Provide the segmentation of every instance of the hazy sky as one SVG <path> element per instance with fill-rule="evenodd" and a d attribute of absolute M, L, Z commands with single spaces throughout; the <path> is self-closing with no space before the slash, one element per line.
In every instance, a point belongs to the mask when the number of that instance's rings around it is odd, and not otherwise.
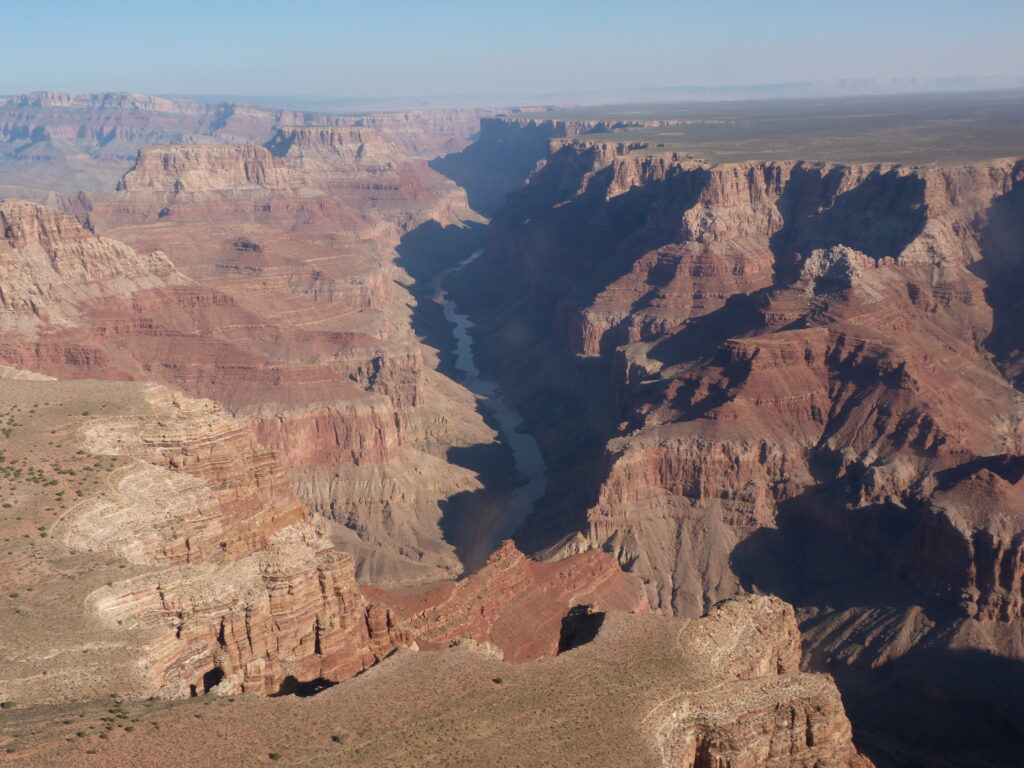
<path fill-rule="evenodd" d="M 0 94 L 34 90 L 317 95 L 348 97 L 536 93 L 645 86 L 730 85 L 879 76 L 1024 75 L 1024 0 L 677 0 L 585 0 L 475 0 L 366 0 L 362 2 L 314 2 L 310 0 L 133 0 L 4 0 L 4 40 L 0 50 Z"/>

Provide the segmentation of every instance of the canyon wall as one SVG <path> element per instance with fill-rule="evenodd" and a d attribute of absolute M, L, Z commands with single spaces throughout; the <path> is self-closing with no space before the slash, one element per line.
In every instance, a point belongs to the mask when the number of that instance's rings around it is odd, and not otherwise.
<path fill-rule="evenodd" d="M 1013 224 L 1024 164 L 1014 159 L 957 167 L 850 166 L 801 162 L 714 165 L 664 149 L 581 139 L 557 142 L 543 164 L 494 216 L 486 253 L 453 281 L 453 295 L 475 318 L 481 360 L 499 379 L 541 442 L 549 469 L 549 495 L 518 538 L 551 557 L 592 548 L 605 549 L 649 583 L 652 606 L 682 615 L 699 616 L 715 601 L 748 590 L 771 591 L 798 605 L 808 646 L 807 663 L 833 672 L 856 696 L 854 714 L 865 718 L 870 690 L 913 666 L 917 655 L 988 655 L 981 672 L 993 681 L 1024 657 L 1021 576 L 1022 397 L 1012 384 L 1019 357 L 1010 339 L 1015 298 L 999 278 L 1013 279 Z M 967 708 L 995 706 L 1012 718 L 1015 700 L 975 690 Z M 907 741 L 932 746 L 943 738 L 908 730 Z M 954 673 L 935 676 L 937 689 L 955 692 Z M 983 726 L 971 739 L 1010 739 Z M 891 707 L 868 727 L 891 728 Z"/>
<path fill-rule="evenodd" d="M 871 768 L 873 763 L 856 750 L 837 689 L 827 676 L 799 671 L 799 635 L 792 609 L 775 598 L 747 597 L 716 605 L 706 618 L 694 620 L 616 612 L 595 615 L 591 641 L 543 661 L 515 664 L 500 660 L 489 648 L 466 642 L 438 653 L 399 651 L 372 669 L 310 698 L 245 696 L 229 705 L 197 706 L 198 701 L 146 708 L 147 717 L 160 725 L 137 735 L 115 732 L 102 742 L 103 760 L 147 768 L 182 756 L 193 766 L 246 765 L 272 759 L 323 767 L 340 764 L 369 766 L 494 763 L 513 766 L 582 764 L 612 768 L 720 767 L 725 768 Z M 67 766 L 88 765 L 79 740 L 66 737 L 59 722 L 44 729 L 27 729 L 12 739 L 0 724 L 0 744 L 12 744 L 16 753 Z"/>
<path fill-rule="evenodd" d="M 209 692 L 274 694 L 292 681 L 341 680 L 366 668 L 412 638 L 393 627 L 386 609 L 367 602 L 355 582 L 353 558 L 332 546 L 323 526 L 297 499 L 273 453 L 257 443 L 249 429 L 209 401 L 192 399 L 159 386 L 128 382 L 64 381 L 16 376 L 3 380 L 4 411 L 21 415 L 8 423 L 3 459 L 7 490 L 2 523 L 5 539 L 4 570 L 11 575 L 3 609 L 4 638 L 0 645 L 0 686 L 4 700 L 28 704 L 89 701 L 112 690 L 130 697 L 189 697 Z"/>
<path fill-rule="evenodd" d="M 472 208 L 490 217 L 502 206 L 508 194 L 522 187 L 547 156 L 551 140 L 575 137 L 587 134 L 612 132 L 653 124 L 629 121 L 579 120 L 567 121 L 525 115 L 502 115 L 480 118 L 479 136 L 463 150 L 449 153 L 432 161 L 430 166 L 466 189 Z"/>
<path fill-rule="evenodd" d="M 642 582 L 636 575 L 623 573 L 611 555 L 593 550 L 553 563 L 535 562 L 519 552 L 511 541 L 506 541 L 489 559 L 484 567 L 464 580 L 446 583 L 422 594 L 410 595 L 391 594 L 369 587 L 365 591 L 374 602 L 387 606 L 399 624 L 410 631 L 422 650 L 443 650 L 454 641 L 463 639 L 494 646 L 506 661 L 521 662 L 554 656 L 559 650 L 571 611 L 586 608 L 587 612 L 627 611 L 633 613 L 645 613 L 649 610 Z"/>
<path fill-rule="evenodd" d="M 12 489 L 0 514 L 0 530 L 9 549 L 0 558 L 12 577 L 0 613 L 6 632 L 0 643 L 0 699 L 21 705 L 88 701 L 111 689 L 126 698 L 291 693 L 342 681 L 374 665 L 400 647 L 442 650 L 454 643 L 490 643 L 511 662 L 551 657 L 559 651 L 565 617 L 575 609 L 646 611 L 646 598 L 638 576 L 622 573 L 612 555 L 591 551 L 551 565 L 531 561 L 506 545 L 481 572 L 418 596 L 358 587 L 353 557 L 332 545 L 324 518 L 310 514 L 296 497 L 274 452 L 259 444 L 250 430 L 211 401 L 191 398 L 158 385 L 133 382 L 64 381 L 5 367 L 0 407 L 23 421 L 10 421 L 0 464 Z"/>
<path fill-rule="evenodd" d="M 303 502 L 357 534 L 344 545 L 358 552 L 358 573 L 379 582 L 434 580 L 459 573 L 462 566 L 439 526 L 445 499 L 480 488 L 476 473 L 446 460 L 450 448 L 492 443 L 496 437 L 475 412 L 473 396 L 436 370 L 437 352 L 421 343 L 412 326 L 415 301 L 406 288 L 410 280 L 396 264 L 394 250 L 404 233 L 425 223 L 455 224 L 466 209 L 462 191 L 370 129 L 342 127 L 283 128 L 267 145 L 169 145 L 145 149 L 110 196 L 78 196 L 73 208 L 83 223 L 33 203 L 3 202 L 9 283 L 4 291 L 6 335 L 0 353 L 5 363 L 61 377 L 154 380 L 217 402 L 248 423 L 262 445 L 277 452 Z"/>

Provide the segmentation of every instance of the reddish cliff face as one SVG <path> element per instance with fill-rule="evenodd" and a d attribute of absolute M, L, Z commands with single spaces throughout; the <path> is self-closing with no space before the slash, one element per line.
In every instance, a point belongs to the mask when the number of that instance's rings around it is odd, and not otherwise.
<path fill-rule="evenodd" d="M 750 588 L 773 590 L 807 610 L 812 660 L 829 627 L 828 648 L 868 646 L 872 664 L 897 666 L 912 653 L 973 646 L 1023 658 L 1019 549 L 1024 527 L 1017 498 L 1022 472 L 1021 396 L 998 368 L 1013 376 L 1017 359 L 1007 318 L 1016 305 L 993 276 L 1010 274 L 1012 258 L 1005 233 L 1024 177 L 1024 164 L 1011 160 L 948 168 L 777 163 L 717 165 L 636 147 L 575 141 L 563 144 L 494 218 L 487 254 L 467 268 L 455 296 L 475 313 L 485 357 L 531 422 L 557 475 L 532 529 L 538 545 L 580 532 L 556 548 L 603 547 L 650 582 L 653 606 L 697 616 L 713 601 Z M 855 634 L 852 624 L 877 604 L 920 606 L 936 631 L 908 634 L 898 609 L 870 638 Z M 857 653 L 846 651 L 842 665 L 857 668 Z M 839 605 L 845 619 L 830 620 Z"/>
<path fill-rule="evenodd" d="M 481 570 L 461 581 L 445 584 L 421 595 L 394 595 L 371 589 L 364 590 L 373 602 L 389 606 L 399 625 L 411 631 L 422 650 L 446 649 L 455 640 L 465 639 L 494 646 L 507 662 L 521 662 L 553 656 L 558 652 L 570 610 L 585 608 L 595 612 L 618 611 L 646 613 L 649 606 L 639 577 L 622 572 L 613 556 L 592 550 L 555 562 L 543 563 L 530 560 L 515 548 L 511 541 L 507 541 L 491 557 Z"/>

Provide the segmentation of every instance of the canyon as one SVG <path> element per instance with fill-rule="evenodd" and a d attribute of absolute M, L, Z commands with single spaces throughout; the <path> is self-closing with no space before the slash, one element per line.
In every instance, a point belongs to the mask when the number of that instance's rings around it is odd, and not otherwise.
<path fill-rule="evenodd" d="M 1024 654 L 1023 398 L 1018 313 L 1024 155 L 1001 156 L 1003 133 L 970 158 L 917 163 L 922 146 L 889 146 L 908 160 L 864 161 L 798 143 L 762 160 L 755 142 L 700 156 L 702 131 L 730 131 L 741 119 L 652 110 L 444 110 L 348 116 L 114 94 L 79 96 L 46 93 L 7 98 L 0 110 L 0 417 L 8 598 L 0 601 L 0 697 L 0 739 L 14 765 L 155 765 L 173 755 L 192 764 L 467 764 L 470 754 L 503 765 L 555 764 L 729 766 L 1012 765 L 1024 736 L 1019 684 Z M 104 716 L 107 697 L 157 723 L 124 732 Z"/>
<path fill-rule="evenodd" d="M 549 470 L 548 492 L 519 539 L 549 559 L 595 548 L 615 554 L 626 570 L 643 576 L 652 608 L 682 616 L 700 616 L 719 600 L 748 591 L 774 593 L 795 604 L 804 638 L 805 667 L 833 673 L 866 741 L 911 762 L 978 760 L 977 742 L 965 748 L 963 730 L 987 745 L 986 759 L 1011 765 L 1022 734 L 1020 701 L 1003 683 L 1019 679 L 1021 645 L 1021 399 L 1015 345 L 1008 341 L 1012 263 L 1019 252 L 1018 201 L 1024 163 L 1015 158 L 925 167 L 798 160 L 711 163 L 672 147 L 632 139 L 630 130 L 591 137 L 571 124 L 508 116 L 500 142 L 521 131 L 524 155 L 535 147 L 537 130 L 555 134 L 527 185 L 510 194 L 491 222 L 485 253 L 455 278 L 449 290 L 474 319 L 482 368 L 495 376 L 539 442 Z M 952 735 L 952 722 L 971 723 Z"/>

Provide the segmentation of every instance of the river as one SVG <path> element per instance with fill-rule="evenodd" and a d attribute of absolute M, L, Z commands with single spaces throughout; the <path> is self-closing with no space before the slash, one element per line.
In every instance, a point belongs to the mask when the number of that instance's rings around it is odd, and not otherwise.
<path fill-rule="evenodd" d="M 524 418 L 504 400 L 497 382 L 481 376 L 473 355 L 473 339 L 469 331 L 475 326 L 468 315 L 460 313 L 458 307 L 443 288 L 443 278 L 460 270 L 484 253 L 479 249 L 455 267 L 447 270 L 436 279 L 445 318 L 453 325 L 452 332 L 455 344 L 455 368 L 463 374 L 462 384 L 477 396 L 483 408 L 493 417 L 502 439 L 512 452 L 516 472 L 526 481 L 508 493 L 503 515 L 495 520 L 479 520 L 480 524 L 490 526 L 490 532 L 482 531 L 470 538 L 479 541 L 479 546 L 485 548 L 484 558 L 504 540 L 510 538 L 534 510 L 534 503 L 544 495 L 546 489 L 545 462 L 537 441 L 533 435 L 518 431 Z"/>

